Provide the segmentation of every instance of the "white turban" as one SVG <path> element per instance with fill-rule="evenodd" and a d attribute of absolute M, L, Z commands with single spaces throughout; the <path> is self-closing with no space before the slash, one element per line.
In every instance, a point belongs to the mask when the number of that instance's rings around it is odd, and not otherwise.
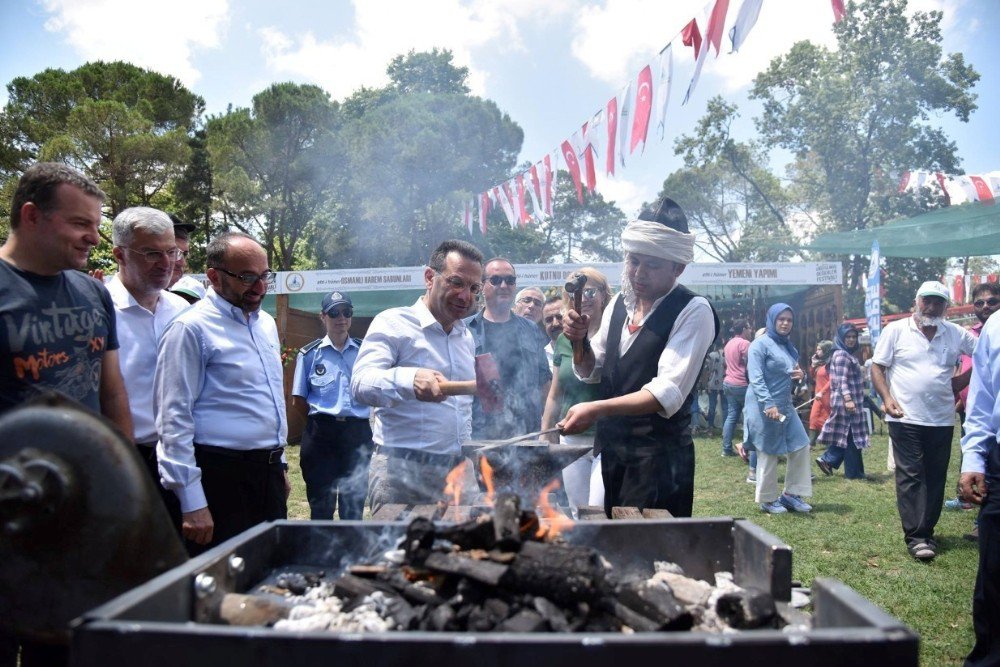
<path fill-rule="evenodd" d="M 648 221 L 639 219 L 630 222 L 622 233 L 622 246 L 628 252 L 649 255 L 686 265 L 692 263 L 695 238 L 693 234 L 681 232 L 658 222 Z"/>

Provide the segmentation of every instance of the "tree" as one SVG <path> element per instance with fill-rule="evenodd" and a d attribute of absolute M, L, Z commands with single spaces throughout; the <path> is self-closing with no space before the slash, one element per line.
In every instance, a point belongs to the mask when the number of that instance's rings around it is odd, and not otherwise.
<path fill-rule="evenodd" d="M 866 0 L 858 4 L 850 2 L 847 16 L 834 27 L 839 49 L 831 51 L 808 42 L 796 43 L 787 55 L 776 59 L 755 79 L 750 98 L 762 101 L 764 111 L 755 121 L 766 146 L 784 148 L 795 154 L 799 190 L 821 220 L 819 231 L 864 229 L 882 224 L 898 216 L 898 206 L 885 203 L 894 197 L 895 177 L 904 170 L 916 167 L 958 173 L 959 165 L 955 144 L 928 121 L 933 114 L 952 113 L 965 123 L 976 107 L 972 89 L 980 75 L 958 53 L 942 57 L 940 28 L 941 12 L 915 13 L 911 20 L 905 16 L 906 0 Z M 858 287 L 869 260 L 862 255 L 851 258 L 846 273 L 849 287 Z"/>
<path fill-rule="evenodd" d="M 36 160 L 49 159 L 66 161 L 96 180 L 109 195 L 108 204 L 111 217 L 130 205 L 154 205 L 165 196 L 168 183 L 180 174 L 188 158 L 187 138 L 204 109 L 204 100 L 189 91 L 177 79 L 121 62 L 92 62 L 68 72 L 58 69 L 48 69 L 32 77 L 19 77 L 7 84 L 9 99 L 0 116 L 0 178 L 11 180 Z"/>
<path fill-rule="evenodd" d="M 318 216 L 328 208 L 344 169 L 344 155 L 337 135 L 339 107 L 317 86 L 283 83 L 274 85 L 254 96 L 251 109 L 236 109 L 210 119 L 207 126 L 208 148 L 213 179 L 214 208 L 223 216 L 223 222 L 260 239 L 275 270 L 288 270 L 294 267 L 298 244 L 310 238 Z"/>
<path fill-rule="evenodd" d="M 557 183 L 562 185 L 556 189 L 553 205 L 553 218 L 542 225 L 547 245 L 551 248 L 550 256 L 541 261 L 557 261 L 565 263 L 573 263 L 589 261 L 621 261 L 620 235 L 627 221 L 624 213 L 612 202 L 606 201 L 599 192 L 585 193 L 584 202 L 580 203 L 568 171 L 560 170 L 557 175 Z"/>
<path fill-rule="evenodd" d="M 392 81 L 391 88 L 399 93 L 462 94 L 469 94 L 469 89 L 465 82 L 468 76 L 468 68 L 453 66 L 453 56 L 450 50 L 440 50 L 436 48 L 429 52 L 416 52 L 412 49 L 406 56 L 397 55 L 390 63 L 386 71 Z"/>

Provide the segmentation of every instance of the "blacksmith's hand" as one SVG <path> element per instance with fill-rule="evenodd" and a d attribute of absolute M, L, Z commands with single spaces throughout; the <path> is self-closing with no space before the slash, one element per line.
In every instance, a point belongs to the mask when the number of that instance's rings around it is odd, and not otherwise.
<path fill-rule="evenodd" d="M 447 398 L 440 389 L 439 382 L 447 379 L 441 374 L 433 369 L 418 369 L 414 378 L 413 387 L 417 400 L 428 402 L 442 402 Z"/>
<path fill-rule="evenodd" d="M 976 504 L 981 505 L 986 494 L 987 490 L 984 473 L 980 472 L 966 472 L 961 474 L 959 481 L 958 489 L 959 495 L 962 500 Z"/>
<path fill-rule="evenodd" d="M 600 412 L 598 402 L 585 402 L 571 406 L 563 419 L 555 425 L 560 428 L 562 434 L 567 435 L 582 433 L 592 426 L 600 416 Z"/>
<path fill-rule="evenodd" d="M 764 410 L 764 414 L 769 418 L 776 421 L 780 420 L 781 414 L 777 407 L 773 406 Z"/>
<path fill-rule="evenodd" d="M 884 410 L 887 415 L 897 418 L 902 418 L 904 415 L 903 411 L 894 398 L 891 396 L 884 402 Z"/>
<path fill-rule="evenodd" d="M 585 339 L 587 335 L 590 321 L 589 315 L 582 315 L 571 309 L 566 312 L 566 316 L 563 319 L 563 332 L 570 341 L 576 341 Z"/>
<path fill-rule="evenodd" d="M 211 514 L 207 506 L 203 508 L 182 514 L 182 533 L 183 537 L 197 544 L 203 545 L 207 544 L 212 540 L 214 529 L 214 522 Z"/>

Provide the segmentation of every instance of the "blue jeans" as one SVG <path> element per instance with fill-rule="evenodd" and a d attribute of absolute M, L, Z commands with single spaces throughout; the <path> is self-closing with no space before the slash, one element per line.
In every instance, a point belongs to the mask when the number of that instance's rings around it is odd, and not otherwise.
<path fill-rule="evenodd" d="M 865 475 L 862 452 L 854 446 L 852 437 L 849 433 L 847 447 L 843 448 L 835 445 L 830 445 L 821 458 L 834 469 L 838 469 L 843 462 L 844 464 L 845 479 L 863 479 Z"/>
<path fill-rule="evenodd" d="M 707 418 L 708 425 L 711 429 L 715 427 L 716 408 L 721 398 L 721 414 L 728 416 L 727 403 L 727 399 L 724 393 L 720 390 L 707 390 L 709 400 Z"/>
<path fill-rule="evenodd" d="M 723 427 L 723 438 L 722 447 L 723 453 L 730 453 L 733 451 L 732 444 L 733 435 L 740 415 L 743 409 L 747 390 L 747 386 L 735 386 L 723 383 L 723 393 L 726 400 L 726 418 Z"/>

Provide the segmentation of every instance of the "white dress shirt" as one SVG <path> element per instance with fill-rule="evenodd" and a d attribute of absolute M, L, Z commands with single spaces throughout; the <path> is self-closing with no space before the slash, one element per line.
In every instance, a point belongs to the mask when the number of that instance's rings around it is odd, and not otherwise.
<path fill-rule="evenodd" d="M 438 371 L 450 380 L 471 380 L 475 378 L 474 358 L 475 348 L 471 333 L 462 321 L 458 320 L 447 334 L 420 298 L 413 306 L 394 308 L 378 314 L 371 323 L 355 363 L 351 384 L 354 401 L 374 407 L 373 441 L 379 446 L 415 449 L 434 454 L 460 455 L 462 442 L 471 436 L 472 396 L 452 396 L 439 403 L 416 400 L 413 384 L 417 369 L 424 368 Z"/>
<path fill-rule="evenodd" d="M 657 362 L 657 375 L 643 387 L 653 395 L 661 405 L 660 416 L 668 418 L 677 412 L 695 385 L 708 349 L 715 337 L 715 323 L 711 307 L 704 297 L 694 296 L 680 312 L 669 334 L 668 341 Z M 589 377 L 581 376 L 579 370 L 574 364 L 574 371 L 583 382 L 599 383 L 605 358 L 607 339 L 616 299 L 624 299 L 620 292 L 604 309 L 601 326 L 591 343 L 595 359 L 594 369 Z M 623 322 L 618 357 L 624 356 L 642 330 L 638 329 L 633 335 L 627 327 L 634 313 L 634 308 L 626 308 L 627 316 Z M 645 324 L 669 293 L 654 301 L 650 310 L 644 317 L 641 325 Z"/>
<path fill-rule="evenodd" d="M 938 325 L 933 338 L 929 341 L 911 317 L 888 324 L 880 335 L 871 361 L 885 368 L 890 392 L 903 411 L 904 417 L 898 418 L 886 414 L 886 420 L 928 426 L 953 426 L 955 421 L 955 399 L 951 386 L 951 381 L 961 354 L 971 355 L 976 345 L 976 339 L 968 330 L 946 321 Z"/>
<path fill-rule="evenodd" d="M 134 427 L 135 442 L 143 444 L 154 443 L 158 439 L 154 416 L 153 370 L 156 365 L 158 342 L 166 326 L 181 312 L 189 307 L 189 303 L 181 297 L 165 290 L 161 291 L 153 313 L 137 303 L 116 274 L 106 285 L 115 307 L 119 342 L 119 363 L 128 395 L 129 405 Z"/>
<path fill-rule="evenodd" d="M 998 446 L 997 437 L 1000 432 L 1000 402 L 997 397 L 1000 392 L 1000 316 L 993 315 L 986 322 L 979 337 L 973 357 L 972 373 L 969 388 L 965 426 L 965 434 L 961 442 L 963 455 L 961 472 L 974 472 L 985 473 L 986 461 L 990 448 Z"/>
<path fill-rule="evenodd" d="M 266 449 L 284 446 L 288 437 L 278 332 L 273 318 L 262 310 L 247 316 L 209 288 L 206 297 L 179 315 L 169 324 L 160 341 L 154 382 L 157 426 L 160 437 L 157 453 L 162 484 L 177 493 L 183 513 L 207 506 L 192 443 L 238 450 Z"/>

